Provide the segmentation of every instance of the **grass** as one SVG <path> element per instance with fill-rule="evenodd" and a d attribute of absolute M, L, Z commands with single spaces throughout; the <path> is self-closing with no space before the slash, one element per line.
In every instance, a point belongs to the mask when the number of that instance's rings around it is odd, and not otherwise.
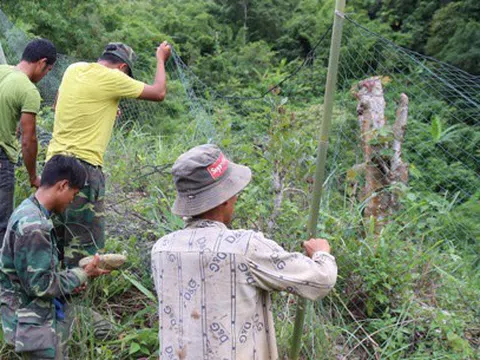
<path fill-rule="evenodd" d="M 478 226 L 469 216 L 472 210 L 458 212 L 459 207 L 432 193 L 418 192 L 408 189 L 402 198 L 402 211 L 379 234 L 375 234 L 371 221 L 362 217 L 362 203 L 349 195 L 341 181 L 347 172 L 338 167 L 330 176 L 328 191 L 328 211 L 324 208 L 320 215 L 319 233 L 330 238 L 339 269 L 339 279 L 335 290 L 325 299 L 311 305 L 307 313 L 304 331 L 302 359 L 480 359 L 480 278 L 478 270 L 478 254 L 469 250 L 471 246 L 478 246 Z M 170 212 L 175 195 L 170 169 L 177 156 L 202 140 L 192 140 L 193 127 L 188 128 L 175 140 L 161 135 L 161 131 L 128 122 L 115 130 L 105 161 L 105 173 L 107 177 L 107 233 L 106 252 L 127 253 L 128 261 L 126 268 L 92 282 L 85 293 L 74 299 L 74 303 L 97 311 L 115 325 L 115 338 L 108 340 L 95 340 L 93 333 L 93 319 L 83 312 L 76 321 L 70 349 L 72 359 L 158 359 L 158 310 L 150 272 L 149 256 L 150 248 L 159 237 L 182 227 L 182 221 Z M 231 155 L 254 168 L 254 180 L 241 196 L 234 225 L 265 230 L 275 198 L 270 184 L 273 167 L 268 154 L 251 150 L 229 137 Z M 314 158 L 306 158 L 299 163 L 284 162 L 286 172 L 293 165 L 295 176 L 287 180 L 294 191 L 288 192 L 283 201 L 280 214 L 270 236 L 290 250 L 298 249 L 308 211 L 305 194 L 309 193 L 310 183 L 305 180 Z M 281 358 L 285 358 L 293 328 L 296 300 L 291 294 L 273 294 L 277 336 Z M 29 193 L 23 168 L 18 168 L 17 201 Z M 273 144 L 278 154 L 305 150 L 298 143 L 290 142 L 284 147 Z M 0 348 L 0 359 L 16 359 L 11 350 L 3 344 Z M 280 138 L 296 137 L 306 123 L 297 128 L 287 130 Z M 48 116 L 44 125 L 51 126 Z M 463 244 L 455 239 L 465 239 Z"/>

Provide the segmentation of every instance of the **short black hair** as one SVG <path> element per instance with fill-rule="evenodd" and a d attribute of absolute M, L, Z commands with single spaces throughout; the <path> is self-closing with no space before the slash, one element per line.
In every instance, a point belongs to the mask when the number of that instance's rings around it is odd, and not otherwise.
<path fill-rule="evenodd" d="M 112 64 L 115 64 L 126 63 L 126 62 L 115 55 L 110 53 L 106 53 L 99 57 L 98 60 L 99 61 L 101 60 L 106 61 Z"/>
<path fill-rule="evenodd" d="M 84 187 L 87 177 L 87 173 L 83 165 L 75 158 L 71 156 L 61 155 L 54 155 L 46 164 L 42 173 L 40 187 L 52 187 L 58 182 L 64 180 L 68 180 L 70 188 L 80 189 Z"/>
<path fill-rule="evenodd" d="M 53 43 L 46 39 L 41 38 L 30 41 L 26 46 L 22 55 L 22 61 L 26 61 L 30 63 L 34 63 L 46 57 L 48 65 L 53 65 L 57 58 L 57 52 L 55 47 Z"/>

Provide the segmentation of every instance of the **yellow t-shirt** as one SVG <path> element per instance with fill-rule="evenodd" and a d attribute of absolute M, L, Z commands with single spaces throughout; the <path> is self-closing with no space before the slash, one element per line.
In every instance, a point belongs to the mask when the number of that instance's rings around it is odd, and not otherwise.
<path fill-rule="evenodd" d="M 69 66 L 65 72 L 60 87 L 56 106 L 53 137 L 49 145 L 47 153 L 47 160 L 56 154 L 71 154 L 93 165 L 103 165 L 103 157 L 111 137 L 120 98 L 139 98 L 144 88 L 144 83 L 133 79 L 119 70 L 107 68 L 106 66 L 96 63 L 79 62 Z"/>

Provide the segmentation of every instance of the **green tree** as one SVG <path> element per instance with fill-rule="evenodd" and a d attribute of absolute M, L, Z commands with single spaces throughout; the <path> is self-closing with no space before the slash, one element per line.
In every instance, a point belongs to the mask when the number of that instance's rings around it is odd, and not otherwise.
<path fill-rule="evenodd" d="M 436 12 L 430 27 L 430 36 L 427 43 L 426 49 L 429 54 L 462 68 L 469 72 L 476 74 L 480 74 L 480 2 L 472 0 L 467 1 L 455 2 L 449 4 Z"/>

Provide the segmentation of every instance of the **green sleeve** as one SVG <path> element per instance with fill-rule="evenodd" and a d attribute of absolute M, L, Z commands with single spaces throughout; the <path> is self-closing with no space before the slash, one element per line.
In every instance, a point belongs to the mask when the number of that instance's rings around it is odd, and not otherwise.
<path fill-rule="evenodd" d="M 40 109 L 41 99 L 39 92 L 32 84 L 33 87 L 31 87 L 27 90 L 24 93 L 23 99 L 21 107 L 21 112 L 35 113 L 36 114 L 38 113 Z"/>
<path fill-rule="evenodd" d="M 40 227 L 33 224 L 18 234 L 14 247 L 14 265 L 20 281 L 24 289 L 29 296 L 42 297 L 59 297 L 70 293 L 87 279 L 84 271 L 80 269 L 75 269 L 58 272 L 55 267 L 58 262 L 55 258 L 49 233 Z"/>

